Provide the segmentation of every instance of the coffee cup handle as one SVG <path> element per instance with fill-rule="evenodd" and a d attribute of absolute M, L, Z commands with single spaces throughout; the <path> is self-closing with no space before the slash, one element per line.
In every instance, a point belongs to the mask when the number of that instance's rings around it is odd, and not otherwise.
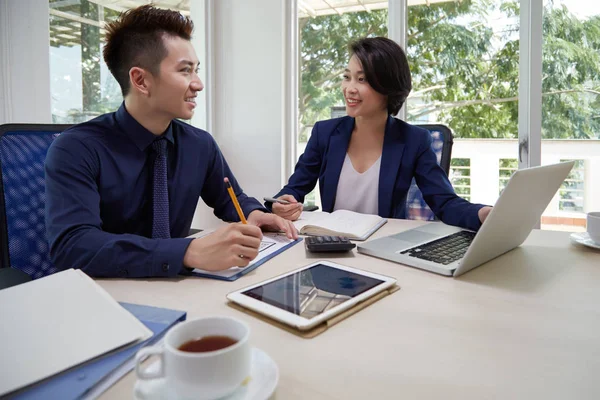
<path fill-rule="evenodd" d="M 138 351 L 135 358 L 135 371 L 138 378 L 142 380 L 149 380 L 164 377 L 164 348 L 154 346 L 145 347 Z M 159 356 L 159 370 L 153 373 L 148 373 L 146 369 L 142 368 L 142 362 L 146 360 L 146 358 L 152 356 Z"/>

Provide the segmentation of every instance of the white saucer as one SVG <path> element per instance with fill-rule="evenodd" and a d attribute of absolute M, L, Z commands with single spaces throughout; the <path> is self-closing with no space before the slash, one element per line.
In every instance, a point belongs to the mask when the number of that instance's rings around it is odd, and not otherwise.
<path fill-rule="evenodd" d="M 249 382 L 243 384 L 232 394 L 219 400 L 266 400 L 273 394 L 277 385 L 279 377 L 279 371 L 277 365 L 269 355 L 254 346 L 252 349 L 252 362 Z M 133 394 L 134 399 L 139 400 L 176 400 L 170 389 L 166 387 L 164 378 L 150 380 L 137 380 L 134 387 Z M 158 367 L 158 363 L 156 362 L 147 367 L 147 372 L 155 372 Z"/>
<path fill-rule="evenodd" d="M 587 232 L 580 232 L 576 233 L 572 233 L 570 236 L 571 242 L 581 244 L 591 248 L 600 249 L 600 244 L 597 243 L 592 240 Z"/>

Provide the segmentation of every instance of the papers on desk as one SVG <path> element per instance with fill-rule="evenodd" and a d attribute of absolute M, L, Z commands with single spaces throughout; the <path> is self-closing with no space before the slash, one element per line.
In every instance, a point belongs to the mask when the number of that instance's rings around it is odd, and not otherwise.
<path fill-rule="evenodd" d="M 301 239 L 295 240 L 289 239 L 284 235 L 276 233 L 264 233 L 260 246 L 258 256 L 245 267 L 235 267 L 220 271 L 210 271 L 199 269 L 194 269 L 190 274 L 194 276 L 205 277 L 223 280 L 232 281 L 237 279 L 247 273 L 253 270 L 271 258 L 275 256 L 294 244 L 298 243 Z"/>
<path fill-rule="evenodd" d="M 2 319 L 2 328 L 0 334 L 0 396 L 4 395 L 117 349 L 143 341 L 152 336 L 152 331 L 121 306 L 106 292 L 82 271 L 72 269 L 0 291 L 0 315 Z"/>

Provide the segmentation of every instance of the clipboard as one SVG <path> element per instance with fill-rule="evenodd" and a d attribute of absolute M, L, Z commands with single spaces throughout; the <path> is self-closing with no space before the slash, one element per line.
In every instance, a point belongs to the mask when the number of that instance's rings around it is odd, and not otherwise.
<path fill-rule="evenodd" d="M 216 271 L 212 272 L 203 270 L 198 270 L 186 269 L 180 272 L 181 275 L 194 277 L 215 279 L 232 282 L 257 268 L 269 260 L 303 240 L 301 237 L 280 247 L 275 251 L 270 252 L 262 257 L 260 252 L 256 260 L 247 267 L 236 267 L 223 271 Z M 263 236 L 277 237 L 277 233 L 265 233 Z"/>
<path fill-rule="evenodd" d="M 302 331 L 273 319 L 269 317 L 246 308 L 230 301 L 227 302 L 227 305 L 239 311 L 243 312 L 279 328 L 306 339 L 311 339 L 326 331 L 330 328 L 354 314 L 389 295 L 401 289 L 397 284 L 357 304 L 351 308 L 341 313 L 306 331 Z"/>

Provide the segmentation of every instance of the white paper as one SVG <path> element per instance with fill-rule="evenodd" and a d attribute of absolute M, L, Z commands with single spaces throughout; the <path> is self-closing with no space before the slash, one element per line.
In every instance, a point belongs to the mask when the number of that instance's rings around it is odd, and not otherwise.
<path fill-rule="evenodd" d="M 332 213 L 322 212 L 302 212 L 298 220 L 293 223 L 300 233 L 310 235 L 331 235 L 346 236 L 352 239 L 365 239 L 387 221 L 387 220 L 377 215 L 363 214 L 347 210 L 337 210 Z"/>
<path fill-rule="evenodd" d="M 116 302 L 112 297 L 83 272 L 71 269 L 0 291 L 0 314 L 2 318 L 2 327 L 0 333 L 0 396 L 46 378 L 118 348 L 152 337 L 152 332 L 136 318 Z"/>
<path fill-rule="evenodd" d="M 253 260 L 245 267 L 234 267 L 220 271 L 211 271 L 200 269 L 194 269 L 195 272 L 212 275 L 214 276 L 229 277 L 235 275 L 259 262 L 270 255 L 294 241 L 281 234 L 275 233 L 264 233 L 262 239 L 257 257 Z"/>

